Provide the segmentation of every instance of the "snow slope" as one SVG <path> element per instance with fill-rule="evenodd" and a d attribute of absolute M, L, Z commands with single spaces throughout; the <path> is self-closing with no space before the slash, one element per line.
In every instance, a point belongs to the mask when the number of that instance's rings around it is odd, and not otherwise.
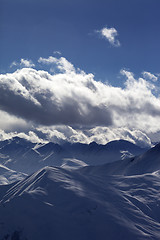
<path fill-rule="evenodd" d="M 27 174 L 21 173 L 22 172 L 17 172 L 6 167 L 0 164 L 0 185 L 9 184 L 17 181 L 24 180 L 22 179 L 26 178 Z"/>
<path fill-rule="evenodd" d="M 5 240 L 5 239 L 36 240 L 53 239 L 62 240 L 66 239 L 73 240 L 89 240 L 87 239 L 97 240 L 101 239 L 118 240 L 126 239 L 133 240 L 160 240 L 160 234 L 160 171 L 136 176 L 114 176 L 101 174 L 100 170 L 96 172 L 96 176 L 91 170 L 87 175 L 78 170 L 70 170 L 54 167 L 45 167 L 24 180 L 13 185 L 2 195 L 0 203 L 0 239 Z"/>

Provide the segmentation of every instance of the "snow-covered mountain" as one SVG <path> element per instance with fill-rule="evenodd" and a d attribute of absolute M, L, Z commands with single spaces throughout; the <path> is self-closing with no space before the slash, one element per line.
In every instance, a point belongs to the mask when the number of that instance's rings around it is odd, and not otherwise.
<path fill-rule="evenodd" d="M 93 172 L 91 173 L 101 172 L 101 174 L 120 175 L 137 175 L 155 172 L 155 171 L 160 170 L 160 144 L 157 144 L 156 146 L 150 149 L 144 153 L 138 156 L 133 157 L 126 159 L 122 161 L 117 161 L 100 166 L 97 166 L 96 168 L 93 166 L 91 166 L 87 168 L 84 168 L 80 171 L 87 172 Z"/>
<path fill-rule="evenodd" d="M 55 239 L 62 240 L 66 239 L 75 240 L 89 240 L 87 239 L 97 240 L 101 239 L 118 240 L 126 239 L 133 240 L 160 240 L 160 173 L 160 144 L 159 144 L 139 156 L 102 165 L 92 166 L 88 166 L 76 169 L 57 167 L 45 167 L 37 171 L 23 180 L 7 185 L 0 185 L 0 240 L 34 240 Z M 48 154 L 51 144 L 42 146 L 33 146 L 34 150 L 41 148 L 41 156 L 42 150 Z M 57 151 L 62 150 L 56 145 Z"/>
<path fill-rule="evenodd" d="M 62 240 L 66 239 L 75 240 L 89 240 L 87 239 L 97 240 L 101 239 L 118 240 L 126 239 L 133 240 L 160 240 L 160 195 L 159 191 L 160 185 L 160 171 L 136 176 L 125 176 L 121 175 L 113 176 L 101 173 L 101 169 L 94 174 L 91 170 L 86 174 L 79 170 L 70 170 L 62 168 L 52 167 L 45 167 L 24 180 L 10 186 L 0 186 L 1 197 L 0 206 L 0 240 L 11 240 L 15 239 L 24 240 L 34 240 L 55 239 Z"/>
<path fill-rule="evenodd" d="M 124 159 L 128 157 L 135 156 L 145 152 L 147 150 L 127 141 L 121 140 L 117 141 L 113 141 L 105 145 L 99 145 L 94 142 L 90 144 L 75 143 L 73 144 L 67 142 L 60 145 L 51 142 L 46 144 L 38 144 L 32 143 L 24 139 L 17 137 L 9 140 L 0 142 L 0 163 L 16 171 L 24 172 L 30 174 L 36 171 L 45 166 L 57 166 L 75 168 L 84 166 L 89 165 L 98 165 L 106 163 L 115 161 L 120 159 Z"/>

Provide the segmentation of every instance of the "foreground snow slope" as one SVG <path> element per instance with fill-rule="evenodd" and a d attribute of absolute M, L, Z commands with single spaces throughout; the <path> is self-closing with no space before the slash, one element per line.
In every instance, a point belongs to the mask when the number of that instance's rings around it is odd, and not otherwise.
<path fill-rule="evenodd" d="M 101 174 L 101 170 L 97 171 L 96 174 L 89 170 L 87 174 L 80 170 L 69 170 L 61 168 L 49 167 L 45 167 L 24 180 L 9 187 L 4 192 L 4 186 L 0 186 L 0 193 L 3 189 L 3 196 L 1 196 L 0 211 L 0 240 L 11 240 L 15 239 L 20 240 L 48 240 L 52 239 L 61 240 L 67 239 L 72 240 L 107 240 L 120 240 L 124 239 L 135 240 L 160 240 L 160 173 L 159 171 L 148 174 L 136 176 L 113 176 L 105 174 Z"/>

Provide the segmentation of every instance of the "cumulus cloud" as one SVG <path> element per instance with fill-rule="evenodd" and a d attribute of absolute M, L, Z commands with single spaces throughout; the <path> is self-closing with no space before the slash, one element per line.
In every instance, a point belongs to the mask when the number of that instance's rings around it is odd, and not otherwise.
<path fill-rule="evenodd" d="M 77 124 L 86 125 L 105 124 L 109 125 L 112 123 L 109 111 L 100 99 L 95 99 L 96 95 L 95 87 L 96 88 L 92 75 L 88 74 L 72 72 L 71 68 L 71 75 L 68 69 L 66 73 L 61 74 L 51 75 L 44 71 L 39 71 L 29 68 L 25 68 L 16 71 L 12 74 L 0 75 L 0 108 L 5 111 L 16 116 L 45 125 L 62 124 Z"/>
<path fill-rule="evenodd" d="M 112 28 L 105 27 L 103 28 L 99 31 L 96 32 L 100 33 L 102 37 L 109 41 L 109 42 L 112 46 L 119 47 L 120 45 L 119 39 L 118 41 L 116 38 L 118 35 L 118 33 L 116 29 L 112 27 Z"/>
<path fill-rule="evenodd" d="M 110 86 L 101 82 L 95 81 L 93 74 L 88 74 L 81 70 L 75 68 L 73 64 L 63 57 L 57 58 L 51 56 L 48 58 L 40 58 L 39 61 L 42 64 L 54 64 L 60 72 L 51 74 L 46 71 L 38 70 L 31 68 L 25 68 L 17 70 L 13 73 L 0 75 L 0 110 L 9 114 L 19 121 L 35 124 L 37 131 L 51 139 L 58 141 L 58 139 L 85 142 L 96 141 L 100 143 L 104 143 L 110 140 L 116 139 L 116 135 L 123 138 L 137 142 L 144 141 L 144 139 L 149 142 L 147 135 L 151 135 L 160 130 L 159 124 L 157 124 L 160 120 L 160 99 L 154 95 L 154 91 L 155 87 L 153 82 L 148 81 L 144 78 L 135 79 L 134 74 L 124 69 L 120 73 L 126 78 L 124 88 Z M 125 131 L 116 131 L 116 129 L 122 129 Z M 131 129 L 126 131 L 123 129 Z M 56 127 L 58 124 L 59 128 Z"/>
<path fill-rule="evenodd" d="M 159 78 L 155 75 L 149 72 L 144 71 L 142 74 L 143 74 L 143 76 L 146 80 L 150 80 L 156 82 L 158 79 Z"/>
<path fill-rule="evenodd" d="M 31 67 L 35 67 L 35 65 L 31 60 L 23 59 L 23 57 L 20 61 L 20 62 L 13 61 L 10 66 L 10 68 L 15 67 L 25 67 L 30 68 Z"/>

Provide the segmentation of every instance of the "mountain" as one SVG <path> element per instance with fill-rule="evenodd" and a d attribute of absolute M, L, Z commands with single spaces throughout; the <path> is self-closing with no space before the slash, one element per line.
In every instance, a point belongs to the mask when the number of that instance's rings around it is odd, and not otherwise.
<path fill-rule="evenodd" d="M 95 240 L 103 239 L 116 240 L 128 239 L 133 240 L 159 240 L 160 236 L 160 196 L 159 192 L 160 180 L 160 143 L 141 155 L 101 165 L 87 166 L 75 169 L 73 168 L 51 167 L 46 166 L 20 181 L 6 185 L 0 185 L 0 240 L 33 240 L 56 239 L 61 240 L 66 239 L 75 240 L 86 240 L 90 239 Z M 38 144 L 33 144 L 32 150 L 41 156 L 49 156 L 52 151 L 62 155 L 66 152 L 65 147 L 70 151 L 71 146 L 68 142 L 63 146 L 55 145 L 51 143 L 46 145 Z M 74 145 L 75 151 L 83 154 L 89 148 L 90 154 L 95 151 L 95 146 L 97 152 L 101 153 L 102 149 L 105 152 L 102 145 L 98 146 L 93 143 L 87 146 L 79 144 Z M 116 151 L 123 148 L 125 150 L 128 143 L 120 141 L 108 143 L 107 148 L 111 151 Z M 32 149 L 27 149 L 28 143 L 20 141 L 16 138 L 17 144 L 22 145 L 26 154 Z M 11 171 L 2 165 L 0 169 L 1 176 Z M 13 140 L 2 145 L 2 150 L 6 146 L 10 149 Z M 22 153 L 19 146 L 17 148 Z M 14 154 L 19 155 L 14 150 Z M 83 165 L 82 162 L 76 164 Z M 124 143 L 124 147 L 120 145 Z"/>
<path fill-rule="evenodd" d="M 90 165 L 98 165 L 106 163 L 115 161 L 121 159 L 125 159 L 129 157 L 138 155 L 145 152 L 148 149 L 142 148 L 134 144 L 127 141 L 122 140 L 116 141 L 111 142 L 105 145 L 101 145 L 94 142 L 89 144 L 75 143 L 74 144 L 66 142 L 61 145 L 50 142 L 46 144 L 40 144 L 32 143 L 24 139 L 17 137 L 15 137 L 12 139 L 0 142 L 0 163 L 7 167 L 16 171 L 23 172 L 27 174 L 30 174 L 36 171 L 45 166 L 61 166 L 65 168 L 76 168 L 85 166 Z"/>
<path fill-rule="evenodd" d="M 81 171 L 85 172 L 86 174 L 89 172 L 96 174 L 96 172 L 101 172 L 101 174 L 118 175 L 138 175 L 155 172 L 158 170 L 160 170 L 160 144 L 157 144 L 156 146 L 150 149 L 146 152 L 138 156 L 133 157 L 126 159 L 122 161 L 117 161 L 100 166 L 97 166 L 96 168 L 93 166 L 91 166 L 87 168 L 83 168 Z"/>
<path fill-rule="evenodd" d="M 66 239 L 73 240 L 86 240 L 90 239 L 95 240 L 103 239 L 116 240 L 128 239 L 133 240 L 159 240 L 160 234 L 160 199 L 159 195 L 160 177 L 160 171 L 136 176 L 125 176 L 121 175 L 113 176 L 105 174 L 101 174 L 100 167 L 96 166 L 93 168 L 98 168 L 95 176 L 92 171 L 88 171 L 88 174 L 81 172 L 82 169 L 72 170 L 55 167 L 46 167 L 36 172 L 24 180 L 14 184 L 6 186 L 0 186 L 1 199 L 0 204 L 0 239 L 3 240 L 34 240 L 55 239 L 62 240 Z"/>

